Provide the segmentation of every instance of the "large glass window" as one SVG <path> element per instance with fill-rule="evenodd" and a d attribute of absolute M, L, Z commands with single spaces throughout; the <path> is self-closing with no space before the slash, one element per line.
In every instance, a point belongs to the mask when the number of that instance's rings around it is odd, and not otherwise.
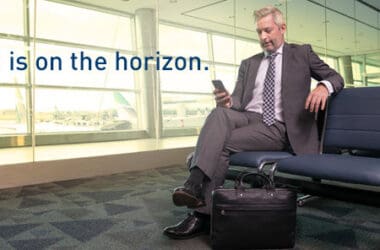
<path fill-rule="evenodd" d="M 19 140 L 14 136 L 22 134 L 26 134 L 28 129 L 28 106 L 26 100 L 27 92 L 25 86 L 28 77 L 27 72 L 15 70 L 17 57 L 21 56 L 26 57 L 30 48 L 24 46 L 23 38 L 24 32 L 24 1 L 20 0 L 10 1 L 0 0 L 1 7 L 0 10 L 0 101 L 0 147 L 8 147 L 11 145 L 23 145 L 23 140 Z M 3 136 L 14 139 L 5 140 Z M 0 164 L 3 162 L 0 159 Z"/>
<path fill-rule="evenodd" d="M 142 121 L 140 92 L 134 70 L 116 69 L 116 54 L 128 60 L 138 53 L 134 50 L 131 14 L 121 15 L 117 10 L 114 15 L 109 9 L 105 11 L 85 8 L 84 5 L 73 6 L 72 2 L 60 3 L 44 0 L 32 1 L 14 0 L 16 1 L 2 1 L 0 29 L 0 100 L 0 136 L 7 139 L 2 140 L 0 147 L 17 146 L 26 146 L 31 144 L 30 136 L 36 136 L 37 146 L 42 141 L 46 144 L 67 143 L 71 141 L 71 133 L 86 132 L 75 142 L 88 142 L 126 137 L 124 136 L 99 136 L 99 132 L 105 133 L 121 131 L 144 130 Z M 40 141 L 39 136 L 52 133 L 56 136 Z"/>
<path fill-rule="evenodd" d="M 214 105 L 211 95 L 212 90 L 211 79 L 211 66 L 205 60 L 209 61 L 209 57 L 208 38 L 207 33 L 194 30 L 187 28 L 181 28 L 163 24 L 159 24 L 159 50 L 161 54 L 170 55 L 174 57 L 198 57 L 203 60 L 201 70 L 180 70 L 160 71 L 161 102 L 163 135 L 166 136 L 191 135 L 195 135 L 203 123 L 205 118 Z M 169 132 L 174 129 L 177 132 Z"/>
<path fill-rule="evenodd" d="M 354 82 L 357 84 L 362 84 L 362 76 L 361 72 L 362 72 L 361 68 L 361 64 L 356 62 L 353 62 L 352 64 L 353 76 Z"/>
<path fill-rule="evenodd" d="M 13 1 L 5 0 L 0 0 L 0 7 L 1 5 L 0 12 L 1 19 L 0 26 L 0 33 L 9 34 L 19 35 L 23 35 L 24 31 L 23 20 L 23 0 L 11 0 Z"/>
<path fill-rule="evenodd" d="M 27 71 L 21 71 L 17 70 L 18 65 L 17 64 L 17 58 L 27 56 L 27 52 L 28 48 L 25 48 L 24 43 L 20 41 L 8 39 L 0 39 L 0 83 L 13 84 L 26 84 L 26 77 Z"/>
<path fill-rule="evenodd" d="M 219 79 L 223 81 L 227 89 L 232 93 L 236 82 L 237 72 L 241 60 L 249 57 L 261 51 L 260 45 L 252 40 L 246 39 L 238 39 L 231 35 L 225 35 L 215 34 L 210 31 L 201 32 L 186 28 L 172 27 L 169 25 L 160 25 L 159 42 L 161 53 L 169 54 L 175 56 L 182 56 L 181 52 L 188 56 L 192 56 L 196 55 L 204 59 L 203 66 L 207 66 L 208 70 L 194 71 L 187 70 L 181 71 L 160 71 L 160 85 L 162 93 L 162 114 L 164 135 L 178 135 L 182 133 L 184 135 L 197 133 L 201 127 L 208 113 L 216 106 L 212 95 L 213 87 L 211 83 L 211 79 Z M 173 129 L 177 129 L 175 133 L 168 131 Z M 179 36 L 181 36 L 181 43 L 178 43 Z M 196 130 L 188 130 L 192 128 Z"/>
<path fill-rule="evenodd" d="M 283 11 L 287 25 L 286 41 L 290 43 L 311 44 L 314 50 L 327 63 L 336 70 L 348 69 L 344 76 L 348 82 L 354 82 L 350 87 L 380 85 L 380 79 L 380 14 L 377 10 L 356 0 L 291 0 L 250 1 L 242 0 L 216 1 L 143 1 L 118 3 L 62 0 L 58 1 L 42 0 L 31 1 L 17 0 L 1 0 L 0 15 L 0 125 L 1 147 L 26 146 L 31 144 L 31 135 L 35 136 L 37 145 L 67 143 L 72 142 L 73 134 L 81 142 L 107 141 L 123 138 L 140 138 L 147 137 L 159 139 L 166 136 L 197 135 L 207 115 L 215 107 L 211 79 L 221 79 L 231 93 L 234 88 L 239 67 L 242 60 L 262 51 L 258 41 L 252 11 L 268 4 L 274 5 Z M 150 61 L 148 70 L 116 69 L 116 53 L 130 62 L 132 57 L 150 55 L 164 57 L 182 58 L 199 57 L 202 65 L 200 70 L 155 70 L 156 62 Z M 23 65 L 16 61 L 21 57 L 29 64 L 24 70 L 14 68 Z M 74 54 L 76 65 L 72 65 Z"/>
<path fill-rule="evenodd" d="M 201 32 L 188 29 L 182 27 L 182 28 L 166 25 L 161 24 L 159 27 L 159 45 L 160 53 L 162 54 L 174 56 L 181 56 L 186 57 L 197 56 L 204 60 L 208 60 L 209 58 L 207 38 L 207 34 L 205 32 Z"/>
<path fill-rule="evenodd" d="M 27 131 L 27 110 L 25 94 L 25 88 L 4 87 L 0 87 L 0 118 L 0 135 L 6 135 L 25 134 Z"/>
<path fill-rule="evenodd" d="M 237 78 L 237 74 L 238 68 L 237 66 L 229 66 L 219 65 L 215 65 L 215 78 L 218 79 L 222 80 L 227 90 L 231 93 L 233 92 Z"/>
<path fill-rule="evenodd" d="M 57 90 L 44 88 L 36 90 L 36 133 L 42 133 L 76 131 L 99 131 L 122 130 L 137 129 L 137 116 L 135 94 L 133 93 L 115 91 L 111 92 L 91 90 Z"/>
<path fill-rule="evenodd" d="M 109 51 L 70 47 L 39 43 L 36 47 L 36 60 L 41 65 L 41 69 L 36 69 L 36 85 L 43 85 L 66 86 L 108 88 L 134 89 L 135 83 L 133 71 L 121 67 L 122 62 L 120 61 L 119 70 L 116 70 L 116 51 L 109 52 Z M 128 59 L 132 56 L 118 52 L 119 58 L 123 57 Z"/>
<path fill-rule="evenodd" d="M 37 4 L 37 39 L 43 38 L 44 42 L 37 42 L 35 49 L 35 74 L 36 91 L 35 96 L 35 130 L 36 134 L 49 133 L 94 131 L 127 130 L 133 130 L 142 129 L 137 106 L 138 93 L 135 88 L 136 84 L 134 72 L 130 70 L 125 70 L 121 66 L 118 71 L 116 67 L 117 59 L 123 57 L 127 60 L 137 52 L 133 52 L 131 22 L 129 17 L 116 15 L 69 5 L 39 0 Z M 84 137 L 86 141 L 91 141 L 91 137 Z"/>
<path fill-rule="evenodd" d="M 247 58 L 262 51 L 260 44 L 256 42 L 238 39 L 234 39 L 233 37 L 228 37 L 217 35 L 213 35 L 213 44 L 214 60 L 217 62 L 235 64 L 239 64 L 242 60 Z"/>
<path fill-rule="evenodd" d="M 131 31 L 131 27 L 130 18 L 120 16 L 92 10 L 43 0 L 37 1 L 37 37 L 40 38 L 91 45 L 121 49 L 132 50 Z"/>

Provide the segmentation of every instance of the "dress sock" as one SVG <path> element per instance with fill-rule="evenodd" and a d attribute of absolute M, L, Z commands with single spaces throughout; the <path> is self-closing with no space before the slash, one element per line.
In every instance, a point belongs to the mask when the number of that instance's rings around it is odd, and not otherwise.
<path fill-rule="evenodd" d="M 190 175 L 187 181 L 191 186 L 198 186 L 202 184 L 206 176 L 205 175 L 201 169 L 197 167 L 193 167 L 190 171 Z"/>

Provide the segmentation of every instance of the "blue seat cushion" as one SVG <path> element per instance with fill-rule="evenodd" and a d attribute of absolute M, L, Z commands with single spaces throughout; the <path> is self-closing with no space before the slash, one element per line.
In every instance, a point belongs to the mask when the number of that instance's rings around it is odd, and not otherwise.
<path fill-rule="evenodd" d="M 320 179 L 337 181 L 355 184 L 359 184 L 379 186 L 380 184 L 380 159 L 378 158 L 363 157 L 347 155 L 327 154 L 323 154 L 321 155 L 306 155 L 296 156 L 279 161 L 277 165 L 277 171 L 285 173 L 303 176 Z"/>
<path fill-rule="evenodd" d="M 293 156 L 292 154 L 287 152 L 281 151 L 244 151 L 246 152 L 242 152 L 236 153 L 231 155 L 230 160 L 230 165 L 234 165 L 241 166 L 256 168 L 260 166 L 262 162 L 275 162 L 281 159 L 287 158 Z"/>

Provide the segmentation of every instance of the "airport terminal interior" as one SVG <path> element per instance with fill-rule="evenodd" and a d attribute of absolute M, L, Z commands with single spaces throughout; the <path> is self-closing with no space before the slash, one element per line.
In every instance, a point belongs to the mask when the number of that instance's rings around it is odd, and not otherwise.
<path fill-rule="evenodd" d="M 287 25 L 286 38 L 287 43 L 311 44 L 315 52 L 328 64 L 343 76 L 346 88 L 380 86 L 380 1 L 374 0 L 100 0 L 0 0 L 0 249 L 210 249 L 207 237 L 201 237 L 186 241 L 171 241 L 162 235 L 162 228 L 184 217 L 187 211 L 173 206 L 170 195 L 172 189 L 185 181 L 187 172 L 184 162 L 188 153 L 192 152 L 205 119 L 215 105 L 211 80 L 221 79 L 229 91 L 233 90 L 241 60 L 262 52 L 255 29 L 253 11 L 270 4 L 283 11 Z M 325 199 L 311 202 L 298 210 L 296 249 L 380 249 L 380 212 L 377 208 Z M 317 84 L 314 80 L 310 82 L 312 88 Z"/>

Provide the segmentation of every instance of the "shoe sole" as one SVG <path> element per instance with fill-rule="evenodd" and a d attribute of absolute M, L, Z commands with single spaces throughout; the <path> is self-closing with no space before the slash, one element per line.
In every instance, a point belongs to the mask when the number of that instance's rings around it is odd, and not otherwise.
<path fill-rule="evenodd" d="M 210 233 L 206 231 L 200 231 L 200 232 L 185 236 L 180 236 L 168 233 L 164 231 L 163 234 L 168 237 L 172 239 L 179 240 L 191 239 L 192 238 L 203 235 L 207 235 Z"/>
<path fill-rule="evenodd" d="M 172 194 L 173 203 L 177 206 L 186 206 L 189 208 L 197 208 L 201 207 L 205 205 L 204 202 L 189 194 L 185 192 L 181 191 L 177 191 Z"/>

